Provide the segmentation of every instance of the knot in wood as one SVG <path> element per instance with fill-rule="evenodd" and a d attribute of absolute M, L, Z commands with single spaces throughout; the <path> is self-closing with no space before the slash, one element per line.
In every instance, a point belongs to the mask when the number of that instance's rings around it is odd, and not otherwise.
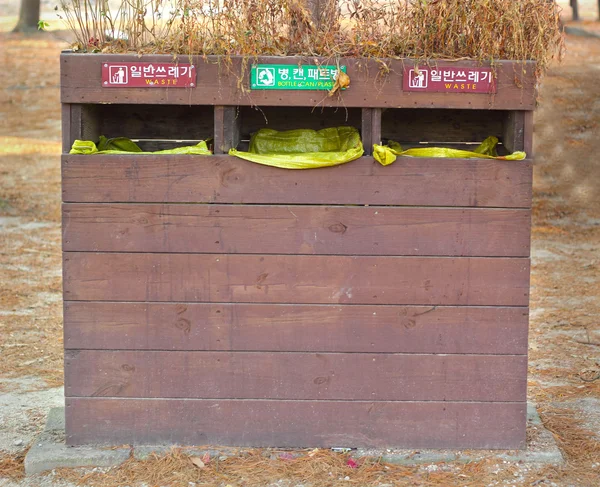
<path fill-rule="evenodd" d="M 331 232 L 335 233 L 344 234 L 346 231 L 348 227 L 344 224 L 340 222 L 333 224 L 328 227 Z"/>

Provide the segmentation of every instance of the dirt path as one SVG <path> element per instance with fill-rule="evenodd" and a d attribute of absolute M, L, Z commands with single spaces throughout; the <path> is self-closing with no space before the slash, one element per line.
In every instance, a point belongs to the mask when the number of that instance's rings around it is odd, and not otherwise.
<path fill-rule="evenodd" d="M 428 470 L 424 468 L 408 469 L 394 485 L 515 485 L 596 486 L 600 477 L 600 128 L 600 40 L 573 38 L 568 39 L 569 54 L 562 66 L 555 66 L 544 80 L 536 120 L 536 147 L 529 395 L 541 411 L 543 422 L 554 432 L 569 462 L 565 467 L 539 469 L 529 466 L 485 461 L 475 465 L 450 465 Z M 60 112 L 58 88 L 58 53 L 65 45 L 50 34 L 28 37 L 0 33 L 0 60 L 4 74 L 0 90 L 0 389 L 0 485 L 60 485 L 52 476 L 15 484 L 6 477 L 20 477 L 22 456 L 42 424 L 47 408 L 61 402 L 62 368 L 62 329 L 60 237 Z M 93 480 L 93 485 L 123 485 L 117 471 Z M 165 460 L 145 465 L 144 470 L 165 468 Z M 323 485 L 344 485 L 344 481 L 332 479 Z"/>

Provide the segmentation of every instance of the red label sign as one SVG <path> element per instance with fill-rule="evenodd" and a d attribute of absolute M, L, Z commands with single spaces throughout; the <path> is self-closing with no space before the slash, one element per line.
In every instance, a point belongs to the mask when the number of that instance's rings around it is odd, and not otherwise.
<path fill-rule="evenodd" d="M 496 82 L 492 68 L 480 68 L 446 67 L 440 68 L 425 66 L 415 67 L 405 66 L 403 76 L 403 90 L 413 92 L 439 92 L 462 93 L 496 93 L 497 89 Z"/>
<path fill-rule="evenodd" d="M 102 63 L 102 86 L 106 88 L 117 88 L 132 87 L 143 88 L 175 88 L 196 87 L 196 75 L 195 66 L 190 64 L 160 63 L 136 62 L 124 62 L 120 63 Z"/>

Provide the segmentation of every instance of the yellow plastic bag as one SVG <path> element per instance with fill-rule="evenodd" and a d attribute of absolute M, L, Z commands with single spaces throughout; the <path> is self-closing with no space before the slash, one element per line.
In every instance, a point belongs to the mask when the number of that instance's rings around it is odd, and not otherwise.
<path fill-rule="evenodd" d="M 262 129 L 252 135 L 248 152 L 231 149 L 228 154 L 253 162 L 265 165 L 289 169 L 307 169 L 333 166 L 343 164 L 361 157 L 364 152 L 363 147 L 358 130 L 352 127 L 339 127 L 335 128 L 328 128 L 317 131 L 306 129 L 301 129 L 286 131 L 278 131 L 270 129 Z"/>
<path fill-rule="evenodd" d="M 94 142 L 90 141 L 75 140 L 69 154 L 82 154 L 86 155 L 97 154 L 130 154 L 134 153 L 141 154 L 179 154 L 202 155 L 212 155 L 205 141 L 201 141 L 197 144 L 193 146 L 186 146 L 172 149 L 149 152 L 144 151 L 131 140 L 123 137 L 108 139 L 101 135 L 97 147 Z"/>
<path fill-rule="evenodd" d="M 373 154 L 375 159 L 381 164 L 385 166 L 391 164 L 396 160 L 397 156 L 403 156 L 437 158 L 478 158 L 515 161 L 527 158 L 525 152 L 518 152 L 505 156 L 498 156 L 496 150 L 498 139 L 492 136 L 484 140 L 485 141 L 472 151 L 447 148 L 433 147 L 413 148 L 405 150 L 396 142 L 390 141 L 387 146 L 374 144 L 373 149 Z"/>

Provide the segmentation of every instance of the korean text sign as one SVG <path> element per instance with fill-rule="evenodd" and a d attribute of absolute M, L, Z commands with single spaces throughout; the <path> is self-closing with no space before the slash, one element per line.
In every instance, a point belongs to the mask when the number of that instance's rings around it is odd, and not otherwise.
<path fill-rule="evenodd" d="M 102 63 L 102 86 L 108 88 L 125 88 L 130 87 L 143 88 L 183 88 L 196 86 L 196 75 L 195 66 L 190 64 L 136 62 Z"/>
<path fill-rule="evenodd" d="M 338 71 L 338 66 L 296 65 L 262 64 L 252 65 L 250 80 L 250 88 L 253 90 L 331 90 L 335 83 Z M 346 73 L 346 66 L 340 66 L 339 70 Z"/>
<path fill-rule="evenodd" d="M 403 74 L 403 90 L 411 92 L 433 92 L 464 93 L 479 93 L 488 94 L 497 92 L 497 85 L 492 68 L 471 67 L 467 68 L 458 66 L 452 67 L 418 66 L 420 67 L 405 66 Z"/>

